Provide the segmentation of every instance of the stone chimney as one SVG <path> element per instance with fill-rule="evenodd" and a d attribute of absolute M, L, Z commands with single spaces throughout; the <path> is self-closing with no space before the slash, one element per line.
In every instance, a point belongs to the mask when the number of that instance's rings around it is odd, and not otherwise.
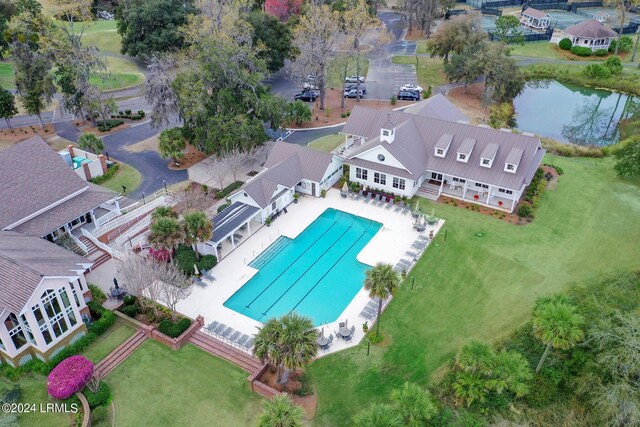
<path fill-rule="evenodd" d="M 74 149 L 73 145 L 69 145 L 68 144 L 67 149 L 72 159 L 75 157 Z"/>
<path fill-rule="evenodd" d="M 98 157 L 99 160 L 102 168 L 103 174 L 106 174 L 108 169 L 105 156 L 101 154 L 99 154 Z"/>
<path fill-rule="evenodd" d="M 87 181 L 90 181 L 92 178 L 91 173 L 89 167 L 89 163 L 85 163 L 87 162 L 81 164 L 84 171 L 85 176 Z"/>

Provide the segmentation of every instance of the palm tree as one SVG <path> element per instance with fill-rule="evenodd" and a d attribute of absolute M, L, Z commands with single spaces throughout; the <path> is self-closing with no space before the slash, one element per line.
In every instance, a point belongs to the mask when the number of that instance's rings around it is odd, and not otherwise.
<path fill-rule="evenodd" d="M 527 394 L 529 390 L 529 383 L 533 376 L 531 369 L 528 362 L 521 353 L 514 351 L 500 351 L 493 359 L 491 364 L 492 368 L 492 373 L 491 377 L 487 382 L 487 387 L 499 394 L 506 390 L 512 393 L 517 397 L 521 397 Z"/>
<path fill-rule="evenodd" d="M 83 133 L 78 139 L 77 143 L 80 149 L 88 151 L 93 153 L 98 154 L 104 150 L 104 142 L 100 138 L 93 134 L 89 133 Z"/>
<path fill-rule="evenodd" d="M 304 411 L 301 407 L 294 404 L 290 396 L 286 394 L 279 394 L 270 399 L 265 399 L 263 402 L 264 409 L 258 420 L 258 427 L 298 427 L 302 426 L 302 420 L 304 415 Z"/>
<path fill-rule="evenodd" d="M 492 362 L 495 356 L 495 353 L 489 345 L 476 341 L 472 341 L 471 343 L 464 345 L 456 357 L 456 365 L 465 372 L 476 373 L 483 375 L 490 375 Z"/>
<path fill-rule="evenodd" d="M 459 372 L 456 380 L 453 385 L 455 395 L 469 406 L 476 401 L 482 402 L 485 400 L 487 391 L 486 388 L 486 380 L 476 373 L 466 372 Z"/>
<path fill-rule="evenodd" d="M 389 295 L 393 295 L 400 285 L 400 277 L 393 269 L 391 264 L 378 263 L 376 266 L 366 271 L 365 283 L 365 287 L 369 292 L 369 296 L 372 298 L 379 297 L 379 302 L 377 320 L 377 329 L 376 334 L 380 335 L 380 330 L 382 303 Z"/>
<path fill-rule="evenodd" d="M 533 318 L 533 334 L 547 346 L 536 368 L 536 372 L 540 371 L 552 347 L 553 348 L 566 350 L 573 347 L 583 338 L 584 334 L 582 327 L 584 323 L 584 318 L 577 312 L 575 307 L 561 300 L 555 299 L 546 301 L 538 305 L 534 311 Z"/>
<path fill-rule="evenodd" d="M 256 335 L 253 352 L 255 356 L 277 368 L 277 382 L 281 381 L 283 367 L 290 370 L 294 370 L 302 367 L 309 363 L 317 354 L 317 332 L 313 327 L 312 320 L 293 312 L 278 319 L 274 318 L 270 319 L 261 327 Z"/>
<path fill-rule="evenodd" d="M 387 404 L 379 404 L 370 407 L 365 411 L 353 418 L 353 425 L 356 427 L 397 427 L 402 426 L 402 417 L 395 408 Z"/>
<path fill-rule="evenodd" d="M 177 216 L 170 206 L 160 206 L 156 208 L 155 209 L 151 215 L 152 219 L 155 220 L 161 217 L 163 217 L 176 218 Z"/>
<path fill-rule="evenodd" d="M 391 398 L 397 405 L 399 413 L 403 420 L 405 426 L 418 427 L 426 425 L 427 421 L 435 415 L 436 409 L 433 399 L 430 393 L 418 385 L 414 383 L 405 382 L 401 388 L 394 389 L 391 394 Z"/>
<path fill-rule="evenodd" d="M 178 245 L 183 242 L 185 238 L 184 231 L 176 219 L 167 217 L 159 217 L 153 221 L 150 227 L 150 232 L 147 240 L 157 249 L 165 249 L 168 251 L 171 262 L 173 258 L 172 251 Z"/>
<path fill-rule="evenodd" d="M 211 221 L 203 211 L 193 211 L 192 212 L 186 213 L 183 218 L 183 224 L 185 231 L 185 243 L 192 245 L 195 251 L 196 258 L 200 260 L 200 256 L 197 245 L 199 243 L 205 242 L 211 238 L 213 225 Z"/>

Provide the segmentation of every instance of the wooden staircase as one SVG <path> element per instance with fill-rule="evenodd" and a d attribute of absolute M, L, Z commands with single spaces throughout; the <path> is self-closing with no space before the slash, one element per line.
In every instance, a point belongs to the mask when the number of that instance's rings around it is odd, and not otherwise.
<path fill-rule="evenodd" d="M 262 364 L 259 360 L 252 356 L 200 331 L 196 331 L 189 340 L 189 342 L 198 347 L 215 356 L 220 357 L 238 366 L 249 373 L 253 373 L 262 368 Z"/>
<path fill-rule="evenodd" d="M 429 184 L 423 184 L 423 185 L 419 187 L 418 192 L 417 190 L 416 195 L 432 200 L 437 200 L 439 196 L 439 188 Z"/>
<path fill-rule="evenodd" d="M 103 378 L 116 368 L 120 364 L 139 346 L 148 338 L 141 329 L 137 331 L 96 365 L 94 370 L 99 377 Z"/>
<path fill-rule="evenodd" d="M 86 257 L 94 263 L 90 270 L 94 270 L 101 265 L 110 259 L 111 255 L 98 247 L 91 240 L 84 236 L 82 236 L 78 239 L 87 247 L 88 251 Z"/>
<path fill-rule="evenodd" d="M 117 227 L 98 237 L 99 240 L 107 244 L 114 240 L 133 226 L 147 217 L 152 213 L 150 212 L 146 212 L 133 218 Z"/>

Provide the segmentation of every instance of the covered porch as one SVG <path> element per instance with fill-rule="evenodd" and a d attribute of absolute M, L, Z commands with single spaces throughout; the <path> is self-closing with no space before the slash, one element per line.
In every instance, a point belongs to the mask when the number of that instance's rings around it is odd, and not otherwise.
<path fill-rule="evenodd" d="M 235 202 L 218 214 L 212 219 L 214 228 L 211 239 L 199 247 L 201 252 L 215 255 L 219 261 L 234 250 L 253 233 L 254 233 L 262 226 L 260 217 L 261 213 L 260 208 L 240 202 Z"/>

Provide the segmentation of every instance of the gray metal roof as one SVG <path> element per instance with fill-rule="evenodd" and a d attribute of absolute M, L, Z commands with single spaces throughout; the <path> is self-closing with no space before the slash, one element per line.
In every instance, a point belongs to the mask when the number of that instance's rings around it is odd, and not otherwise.
<path fill-rule="evenodd" d="M 523 15 L 527 15 L 536 18 L 541 19 L 545 17 L 549 17 L 551 16 L 547 13 L 542 11 L 531 7 L 529 7 L 522 12 L 520 13 Z"/>
<path fill-rule="evenodd" d="M 505 160 L 505 163 L 509 163 L 511 164 L 518 165 L 521 159 L 524 152 L 522 149 L 513 147 L 510 151 L 507 156 Z"/>
<path fill-rule="evenodd" d="M 499 145 L 494 143 L 488 143 L 484 148 L 481 153 L 480 157 L 483 158 L 490 159 L 494 159 L 497 152 L 499 148 Z"/>
<path fill-rule="evenodd" d="M 335 155 L 322 152 L 297 145 L 284 142 L 277 142 L 271 151 L 264 165 L 265 170 L 243 185 L 239 191 L 245 191 L 260 207 L 265 208 L 271 201 L 279 185 L 289 188 L 293 187 L 303 179 L 320 182 L 332 161 Z"/>
<path fill-rule="evenodd" d="M 76 276 L 79 271 L 83 271 L 93 263 L 85 258 L 54 244 L 40 238 L 11 231 L 0 231 L 0 309 L 7 309 L 17 314 L 22 310 L 44 276 Z"/>
<path fill-rule="evenodd" d="M 564 32 L 570 35 L 578 37 L 595 39 L 616 37 L 617 34 L 612 30 L 606 27 L 601 23 L 594 19 L 590 19 L 579 23 L 564 30 Z"/>
<path fill-rule="evenodd" d="M 445 96 L 438 93 L 427 99 L 412 105 L 403 110 L 407 113 L 423 117 L 428 117 L 443 120 L 466 123 L 469 123 L 469 118 L 463 113 Z"/>
<path fill-rule="evenodd" d="M 395 112 L 401 125 L 397 127 L 395 139 L 392 144 L 381 141 L 377 135 L 380 129 L 370 129 L 364 133 L 364 125 L 373 126 L 381 121 L 377 119 L 386 113 L 364 107 L 356 106 L 345 126 L 345 133 L 349 128 L 349 121 L 355 121 L 350 129 L 363 129 L 362 133 L 376 134 L 356 150 L 346 159 L 345 163 L 357 165 L 381 171 L 381 163 L 357 159 L 358 155 L 377 146 L 381 146 L 393 153 L 396 158 L 416 180 L 416 164 L 419 164 L 420 176 L 426 169 L 438 172 L 511 189 L 520 189 L 523 184 L 528 184 L 527 175 L 531 162 L 537 162 L 535 166 L 539 164 L 540 153 L 545 153 L 538 138 L 513 133 L 501 132 L 494 129 L 410 115 Z M 514 148 L 522 151 L 521 165 L 515 173 L 504 172 L 504 165 L 508 154 Z M 467 163 L 456 161 L 456 154 L 466 139 L 475 139 L 477 148 L 473 150 Z M 454 135 L 447 154 L 444 158 L 433 156 L 434 146 L 444 139 L 443 135 Z M 497 151 L 491 168 L 480 166 L 480 153 L 491 152 L 495 149 L 492 144 L 500 147 Z M 412 130 L 404 133 L 404 128 Z M 412 126 L 407 125 L 407 121 L 411 122 Z"/>
<path fill-rule="evenodd" d="M 252 218 L 259 210 L 259 208 L 239 202 L 234 202 L 234 203 L 218 214 L 212 219 L 214 228 L 212 232 L 212 236 L 210 240 L 215 244 L 218 244 L 234 232 L 241 226 Z"/>
<path fill-rule="evenodd" d="M 472 138 L 465 138 L 458 149 L 457 152 L 469 155 L 472 151 L 476 143 L 476 140 Z"/>
<path fill-rule="evenodd" d="M 86 189 L 87 185 L 41 137 L 36 136 L 0 151 L 0 229 L 4 229 L 32 214 L 48 207 L 73 194 Z"/>
<path fill-rule="evenodd" d="M 449 134 L 444 134 L 440 136 L 440 137 L 436 142 L 434 146 L 436 148 L 446 150 L 449 146 L 453 139 L 453 135 Z"/>

